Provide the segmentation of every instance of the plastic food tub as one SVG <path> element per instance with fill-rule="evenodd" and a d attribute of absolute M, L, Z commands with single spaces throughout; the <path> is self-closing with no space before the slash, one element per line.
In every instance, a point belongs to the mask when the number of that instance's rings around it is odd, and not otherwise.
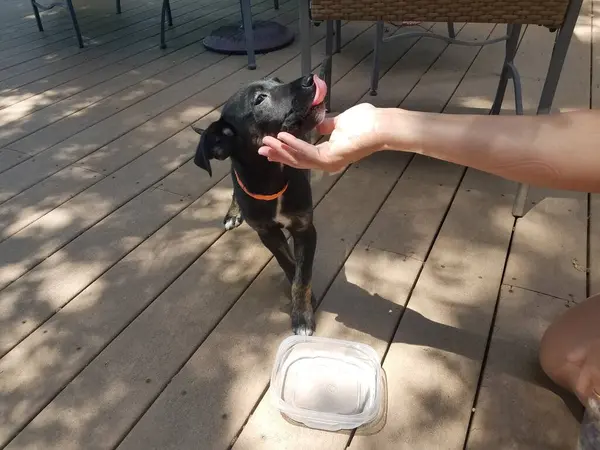
<path fill-rule="evenodd" d="M 308 427 L 329 431 L 348 430 L 372 423 L 379 417 L 383 405 L 382 371 L 377 354 L 372 347 L 362 344 L 348 341 L 312 336 L 298 336 L 294 335 L 287 338 L 280 344 L 271 376 L 271 398 L 276 408 L 287 417 Z"/>

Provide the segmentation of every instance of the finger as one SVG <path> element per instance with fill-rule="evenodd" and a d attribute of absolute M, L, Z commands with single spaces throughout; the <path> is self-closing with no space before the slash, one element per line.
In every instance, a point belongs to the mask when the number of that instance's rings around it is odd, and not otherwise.
<path fill-rule="evenodd" d="M 285 152 L 279 151 L 278 149 L 267 146 L 262 146 L 264 147 L 259 148 L 258 153 L 266 157 L 269 161 L 281 163 L 292 167 L 299 168 L 298 163 L 291 155 Z"/>
<path fill-rule="evenodd" d="M 282 142 L 288 146 L 293 150 L 302 153 L 305 158 L 309 159 L 313 159 L 318 156 L 318 152 L 315 146 L 311 144 L 288 133 L 283 132 L 278 134 L 278 139 Z"/>

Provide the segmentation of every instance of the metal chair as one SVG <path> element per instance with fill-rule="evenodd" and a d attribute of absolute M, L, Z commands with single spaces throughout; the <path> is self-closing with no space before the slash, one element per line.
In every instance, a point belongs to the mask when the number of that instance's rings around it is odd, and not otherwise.
<path fill-rule="evenodd" d="M 41 19 L 40 10 L 47 11 L 57 7 L 61 7 L 66 8 L 69 12 L 78 42 L 80 48 L 84 48 L 83 40 L 79 26 L 75 10 L 72 3 L 72 0 L 66 0 L 52 3 L 48 5 L 44 5 L 37 0 L 30 0 L 32 5 L 38 28 L 40 32 L 44 31 L 43 25 Z M 116 8 L 117 14 L 121 14 L 121 0 L 116 0 Z"/>
<path fill-rule="evenodd" d="M 301 46 L 301 66 L 303 75 L 308 75 L 311 71 L 310 37 L 311 19 L 328 21 L 337 20 L 377 21 L 375 33 L 374 64 L 371 82 L 371 94 L 376 95 L 379 72 L 378 65 L 381 46 L 383 42 L 399 38 L 429 37 L 443 40 L 451 44 L 471 46 L 482 46 L 504 41 L 506 48 L 500 79 L 490 114 L 496 115 L 500 113 L 509 78 L 513 81 L 515 97 L 516 114 L 523 115 L 521 83 L 519 73 L 514 63 L 521 29 L 523 24 L 544 26 L 557 33 L 544 85 L 537 109 L 537 114 L 549 114 L 575 26 L 583 0 L 481 0 L 477 2 L 470 0 L 412 0 L 408 2 L 397 0 L 299 0 L 299 14 Z M 453 22 L 507 24 L 507 34 L 499 38 L 482 41 L 467 41 L 456 39 L 452 25 Z M 383 23 L 402 21 L 435 22 L 448 22 L 448 37 L 426 31 L 413 31 L 401 32 L 384 39 L 383 34 Z M 529 186 L 520 183 L 513 207 L 513 216 L 523 217 Z M 331 38 L 328 33 L 326 40 L 325 76 L 330 88 L 332 50 L 328 42 Z"/>

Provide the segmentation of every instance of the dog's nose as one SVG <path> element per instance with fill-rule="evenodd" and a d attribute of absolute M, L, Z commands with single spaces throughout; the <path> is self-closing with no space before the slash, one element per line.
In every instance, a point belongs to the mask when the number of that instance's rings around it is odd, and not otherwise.
<path fill-rule="evenodd" d="M 302 86 L 305 87 L 311 87 L 314 83 L 314 79 L 313 75 L 311 75 L 304 77 L 302 80 Z"/>

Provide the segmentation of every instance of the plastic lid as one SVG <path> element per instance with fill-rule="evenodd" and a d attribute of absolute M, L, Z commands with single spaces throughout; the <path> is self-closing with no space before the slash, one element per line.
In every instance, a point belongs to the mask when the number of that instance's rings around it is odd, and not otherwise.
<path fill-rule="evenodd" d="M 372 421 L 377 418 L 382 404 L 381 369 L 378 356 L 372 347 L 355 342 L 312 336 L 290 336 L 280 344 L 271 378 L 271 393 L 274 404 L 286 416 L 309 427 L 331 431 L 356 428 Z"/>

